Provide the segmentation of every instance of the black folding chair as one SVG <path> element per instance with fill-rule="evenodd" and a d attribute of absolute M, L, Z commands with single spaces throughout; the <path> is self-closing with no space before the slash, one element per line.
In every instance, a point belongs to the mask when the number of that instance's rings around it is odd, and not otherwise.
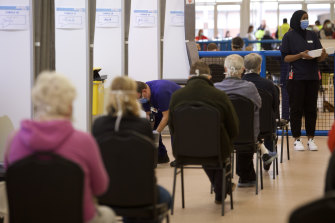
<path fill-rule="evenodd" d="M 100 203 L 111 207 L 117 215 L 143 221 L 156 221 L 161 222 L 165 217 L 169 223 L 168 207 L 167 203 L 157 204 L 158 198 L 156 180 L 154 169 L 157 163 L 157 151 L 151 139 L 141 134 L 134 131 L 122 131 L 118 132 L 107 132 L 103 135 L 97 138 L 104 163 L 110 179 L 110 183 L 107 192 L 98 198 Z"/>
<path fill-rule="evenodd" d="M 278 130 L 281 130 L 281 148 L 280 163 L 284 162 L 283 161 L 283 151 L 284 135 L 286 135 L 287 152 L 287 156 L 288 160 L 290 160 L 289 143 L 289 138 L 288 131 L 289 121 L 284 119 L 282 119 L 280 118 L 279 105 L 278 108 L 276 112 L 276 117 L 277 135 L 278 138 Z M 275 86 L 279 96 L 280 93 L 280 90 L 278 86 L 276 84 Z"/>
<path fill-rule="evenodd" d="M 236 94 L 229 94 L 228 96 L 234 106 L 236 112 L 239 119 L 239 136 L 235 139 L 234 144 L 234 148 L 237 153 L 256 153 L 256 194 L 258 194 L 258 189 L 259 175 L 261 179 L 261 189 L 263 189 L 262 163 L 260 151 L 255 141 L 254 134 L 254 112 L 255 106 L 253 102 L 249 99 L 240 95 Z M 258 163 L 258 159 L 260 167 L 259 169 Z"/>
<path fill-rule="evenodd" d="M 52 153 L 36 153 L 16 162 L 8 167 L 6 174 L 6 182 L 9 210 L 9 215 L 10 223 L 20 223 L 24 222 L 43 223 L 83 223 L 83 194 L 84 174 L 81 168 L 73 162 Z"/>
<path fill-rule="evenodd" d="M 229 186 L 228 190 L 230 195 L 231 209 L 233 209 L 232 183 L 231 176 L 230 159 L 224 160 L 221 152 L 220 115 L 219 111 L 215 108 L 206 104 L 198 102 L 187 102 L 177 107 L 172 113 L 172 121 L 174 129 L 172 150 L 173 148 L 173 154 L 176 159 L 176 165 L 174 171 L 173 191 L 172 200 L 171 214 L 173 214 L 177 174 L 181 173 L 182 201 L 182 208 L 185 208 L 184 189 L 184 168 L 202 168 L 200 167 L 194 167 L 194 165 L 206 165 L 207 169 L 209 165 L 214 167 L 211 169 L 217 169 L 222 170 L 223 174 L 222 191 L 222 201 L 225 201 L 226 189 L 226 178 L 227 178 Z M 222 202 L 222 207 L 221 214 L 224 215 L 224 202 Z M 177 171 L 179 167 L 181 171 Z M 186 165 L 193 165 L 191 166 L 184 166 Z"/>
<path fill-rule="evenodd" d="M 209 64 L 209 66 L 211 73 L 212 78 L 211 79 L 213 83 L 221 82 L 225 77 L 224 71 L 225 73 L 225 71 L 223 66 L 218 64 Z"/>
<path fill-rule="evenodd" d="M 298 209 L 294 210 L 289 219 L 289 223 L 316 223 L 314 222 L 321 223 L 330 223 L 334 222 L 335 216 L 335 192 L 333 191 L 329 193 L 324 197 L 298 208 Z"/>
<path fill-rule="evenodd" d="M 260 116 L 260 132 L 259 137 L 260 139 L 269 138 L 272 140 L 274 152 L 277 152 L 277 142 L 276 144 L 277 139 L 275 131 L 276 127 L 275 114 L 273 110 L 272 103 L 273 103 L 272 96 L 270 93 L 265 90 L 261 89 L 257 89 L 260 96 L 262 100 L 262 105 L 260 111 L 259 118 Z M 273 162 L 273 179 L 275 179 L 275 175 L 277 174 L 278 176 L 278 158 L 275 158 Z"/>

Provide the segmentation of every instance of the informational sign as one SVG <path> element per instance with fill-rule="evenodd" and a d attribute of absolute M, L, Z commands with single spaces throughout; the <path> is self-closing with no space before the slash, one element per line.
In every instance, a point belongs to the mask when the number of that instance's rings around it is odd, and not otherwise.
<path fill-rule="evenodd" d="M 134 10 L 134 20 L 135 18 L 134 25 L 135 27 L 144 28 L 146 28 L 155 27 L 157 22 L 157 10 Z"/>
<path fill-rule="evenodd" d="M 59 29 L 83 29 L 85 24 L 85 8 L 62 8 L 58 7 L 60 8 L 56 8 L 56 28 Z"/>
<path fill-rule="evenodd" d="M 117 9 L 107 8 L 97 8 L 96 11 L 96 27 L 101 28 L 117 28 L 121 26 L 121 8 Z"/>
<path fill-rule="evenodd" d="M 194 4 L 194 0 L 186 0 L 186 4 Z"/>
<path fill-rule="evenodd" d="M 28 6 L 0 6 L 0 30 L 27 30 L 29 27 L 29 17 L 30 7 Z"/>
<path fill-rule="evenodd" d="M 184 25 L 184 11 L 170 11 L 170 16 L 171 22 L 170 20 L 170 25 L 173 26 L 183 27 Z"/>

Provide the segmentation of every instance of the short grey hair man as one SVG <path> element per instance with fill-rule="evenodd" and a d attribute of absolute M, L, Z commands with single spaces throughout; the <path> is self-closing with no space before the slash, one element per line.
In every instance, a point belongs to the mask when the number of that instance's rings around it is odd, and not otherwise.
<path fill-rule="evenodd" d="M 250 53 L 244 57 L 244 65 L 246 72 L 246 74 L 251 73 L 255 73 L 259 74 L 261 70 L 262 57 L 259 54 L 255 53 Z"/>
<path fill-rule="evenodd" d="M 226 73 L 226 77 L 236 77 L 241 78 L 241 76 L 244 70 L 244 63 L 243 59 L 240 55 L 236 54 L 233 54 L 226 57 L 224 65 Z"/>

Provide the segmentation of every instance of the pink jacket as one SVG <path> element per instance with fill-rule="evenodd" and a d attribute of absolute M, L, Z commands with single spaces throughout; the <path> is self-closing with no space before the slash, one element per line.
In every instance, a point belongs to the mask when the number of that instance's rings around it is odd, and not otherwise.
<path fill-rule="evenodd" d="M 107 190 L 109 181 L 97 144 L 91 135 L 74 129 L 70 121 L 66 120 L 44 121 L 41 122 L 28 120 L 22 121 L 20 130 L 16 133 L 8 144 L 6 151 L 5 162 L 5 167 L 37 151 L 51 151 L 78 164 L 82 169 L 85 175 L 84 184 L 83 212 L 85 222 L 91 220 L 95 214 L 95 206 L 93 196 L 102 194 Z"/>

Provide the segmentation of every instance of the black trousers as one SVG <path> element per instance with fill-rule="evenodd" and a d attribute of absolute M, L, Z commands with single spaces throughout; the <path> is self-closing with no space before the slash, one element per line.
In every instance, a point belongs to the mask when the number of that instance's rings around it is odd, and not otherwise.
<path fill-rule="evenodd" d="M 305 117 L 306 136 L 314 136 L 317 116 L 317 102 L 319 86 L 319 80 L 287 80 L 287 90 L 289 95 L 290 115 L 290 119 L 292 135 L 296 138 L 301 136 L 301 132 L 302 118 L 303 114 Z"/>
<path fill-rule="evenodd" d="M 256 175 L 253 163 L 253 157 L 254 153 L 241 153 L 237 152 L 236 155 L 236 172 L 242 181 L 253 181 L 256 179 Z"/>

